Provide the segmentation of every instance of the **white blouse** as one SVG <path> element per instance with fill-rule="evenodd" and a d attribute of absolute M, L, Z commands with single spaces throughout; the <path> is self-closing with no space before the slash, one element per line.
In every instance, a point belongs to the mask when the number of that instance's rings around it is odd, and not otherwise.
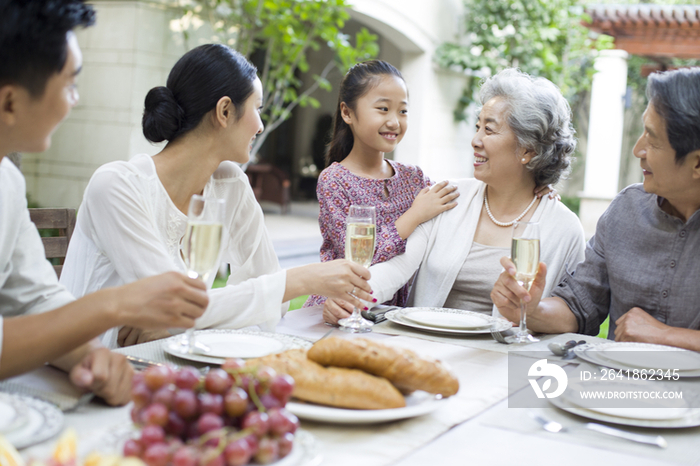
<path fill-rule="evenodd" d="M 186 229 L 187 217 L 173 203 L 157 175 L 151 155 L 140 154 L 127 161 L 111 162 L 99 168 L 92 177 L 86 189 L 61 276 L 61 281 L 77 298 L 103 288 L 117 286 L 169 271 L 187 272 L 180 251 L 180 243 Z M 222 162 L 204 189 L 204 196 L 226 199 L 221 262 L 230 264 L 231 273 L 225 287 L 209 290 L 210 303 L 205 313 L 196 322 L 196 328 L 223 327 L 241 328 L 254 325 L 271 332 L 289 306 L 282 302 L 286 284 L 286 271 L 281 269 L 263 220 L 263 214 L 243 171 L 232 162 Z M 102 339 L 106 345 L 115 348 L 117 329 L 113 329 Z M 210 289 L 214 279 L 213 273 L 206 284 Z"/>
<path fill-rule="evenodd" d="M 443 307 L 446 300 L 471 249 L 482 208 L 486 184 L 473 178 L 456 180 L 452 182 L 458 188 L 460 195 L 455 208 L 445 212 L 422 224 L 409 236 L 405 253 L 385 262 L 370 266 L 371 278 L 369 283 L 379 303 L 389 298 L 416 273 L 409 297 L 409 306 L 424 307 Z M 562 203 L 544 196 L 532 216 L 531 221 L 540 221 L 541 243 L 541 261 L 547 263 L 547 278 L 543 296 L 548 296 L 563 277 L 567 270 L 573 270 L 584 257 L 585 244 L 583 229 L 577 216 Z M 493 313 L 498 314 L 494 305 Z"/>

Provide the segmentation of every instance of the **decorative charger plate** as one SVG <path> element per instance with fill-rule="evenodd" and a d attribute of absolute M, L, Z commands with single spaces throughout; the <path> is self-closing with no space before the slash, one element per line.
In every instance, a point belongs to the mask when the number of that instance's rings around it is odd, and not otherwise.
<path fill-rule="evenodd" d="M 441 407 L 446 401 L 439 396 L 421 391 L 417 391 L 406 397 L 406 406 L 401 408 L 370 410 L 350 409 L 339 408 L 302 402 L 290 401 L 285 408 L 301 419 L 320 422 L 339 424 L 372 424 L 416 417 L 427 414 Z"/>
<path fill-rule="evenodd" d="M 58 408 L 44 401 L 26 396 L 15 394 L 3 394 L 4 399 L 13 399 L 16 405 L 23 405 L 27 418 L 21 426 L 3 434 L 5 437 L 15 448 L 20 449 L 42 442 L 51 438 L 60 432 L 63 426 L 64 419 L 63 414 Z"/>
<path fill-rule="evenodd" d="M 574 347 L 573 351 L 579 358 L 600 366 L 623 370 L 645 369 L 650 370 L 660 370 L 664 371 L 677 369 L 677 374 L 681 377 L 700 377 L 700 353 L 679 348 L 645 343 L 629 342 L 605 342 L 594 344 L 587 344 Z M 668 353 L 668 357 L 662 357 L 661 353 Z M 642 356 L 642 352 L 649 353 Z"/>
<path fill-rule="evenodd" d="M 492 328 L 497 331 L 503 331 L 512 328 L 512 324 L 505 319 L 471 311 L 463 310 L 440 308 L 427 308 L 406 308 L 387 312 L 385 315 L 388 320 L 399 325 L 430 332 L 454 334 L 468 335 L 473 334 L 490 334 Z M 488 325 L 484 327 L 467 329 L 453 328 L 447 328 L 438 326 L 415 322 L 407 318 L 406 315 L 417 310 L 438 313 L 472 317 L 486 321 Z"/>
<path fill-rule="evenodd" d="M 163 340 L 161 347 L 167 354 L 180 358 L 204 363 L 217 364 L 222 364 L 226 358 L 238 357 L 243 358 L 254 358 L 298 348 L 307 349 L 311 347 L 312 343 L 301 338 L 285 334 L 249 330 L 220 329 L 194 331 L 195 338 L 212 349 L 212 354 L 195 353 L 187 354 L 182 354 L 170 349 L 169 344 L 182 336 L 178 335 Z"/>

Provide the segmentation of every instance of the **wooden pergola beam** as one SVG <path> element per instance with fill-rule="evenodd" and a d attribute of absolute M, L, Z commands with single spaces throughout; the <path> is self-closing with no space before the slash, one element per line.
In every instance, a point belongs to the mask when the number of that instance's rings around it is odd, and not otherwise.
<path fill-rule="evenodd" d="M 583 25 L 594 31 L 615 37 L 615 47 L 631 54 L 659 57 L 700 58 L 700 6 L 683 5 L 679 6 L 649 5 L 590 5 L 585 11 L 591 18 L 591 22 Z"/>

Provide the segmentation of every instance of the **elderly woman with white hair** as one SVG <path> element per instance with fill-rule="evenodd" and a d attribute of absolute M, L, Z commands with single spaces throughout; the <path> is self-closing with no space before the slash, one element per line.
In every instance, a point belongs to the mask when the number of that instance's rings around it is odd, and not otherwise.
<path fill-rule="evenodd" d="M 474 151 L 474 178 L 453 181 L 461 194 L 458 206 L 420 225 L 408 239 L 405 254 L 371 267 L 371 286 L 379 303 L 388 299 L 417 272 L 409 297 L 409 305 L 464 309 L 490 314 L 495 310 L 489 294 L 503 269 L 499 261 L 501 257 L 509 255 L 513 224 L 516 220 L 541 222 L 541 259 L 548 264 L 547 284 L 558 283 L 568 268 L 573 269 L 584 257 L 584 234 L 578 218 L 562 203 L 545 195 L 540 200 L 535 193 L 541 187 L 556 183 L 567 174 L 576 142 L 570 118 L 570 107 L 556 86 L 544 78 L 534 78 L 515 69 L 507 69 L 486 80 L 480 90 L 481 107 L 472 144 Z M 324 307 L 324 319 L 331 324 L 348 315 L 350 307 L 331 299 Z"/>

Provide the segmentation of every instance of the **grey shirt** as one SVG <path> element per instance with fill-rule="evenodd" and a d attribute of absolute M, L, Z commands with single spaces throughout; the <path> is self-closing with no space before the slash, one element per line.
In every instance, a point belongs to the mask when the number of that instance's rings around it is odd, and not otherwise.
<path fill-rule="evenodd" d="M 609 314 L 611 318 L 608 338 L 614 339 L 615 321 L 632 308 L 640 307 L 665 325 L 700 330 L 700 210 L 696 212 L 685 222 L 664 212 L 660 207 L 661 197 L 645 192 L 641 184 L 635 184 L 624 189 L 614 200 L 598 222 L 596 232 L 587 245 L 584 262 L 580 263 L 573 274 L 568 273 L 552 293 L 566 302 L 576 317 L 580 333 L 596 335 L 600 325 Z"/>

